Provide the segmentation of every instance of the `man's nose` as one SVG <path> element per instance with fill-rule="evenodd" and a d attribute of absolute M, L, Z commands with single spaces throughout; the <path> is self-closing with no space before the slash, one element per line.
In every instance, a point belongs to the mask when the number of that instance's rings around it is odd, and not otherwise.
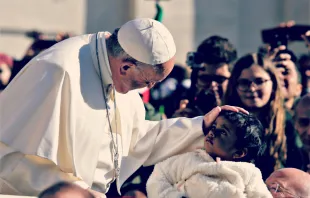
<path fill-rule="evenodd" d="M 211 84 L 212 91 L 213 90 L 217 91 L 218 89 L 219 84 L 215 81 L 212 81 Z"/>

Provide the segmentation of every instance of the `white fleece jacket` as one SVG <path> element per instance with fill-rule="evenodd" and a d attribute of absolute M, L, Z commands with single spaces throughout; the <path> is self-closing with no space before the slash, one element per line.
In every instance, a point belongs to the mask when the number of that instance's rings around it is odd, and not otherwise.
<path fill-rule="evenodd" d="M 180 197 L 201 198 L 272 198 L 272 196 L 264 183 L 260 170 L 250 163 L 242 162 L 222 161 L 218 163 L 214 161 L 212 157 L 203 150 L 197 150 L 195 151 L 175 156 L 157 164 L 147 183 L 147 188 L 148 198 L 176 198 Z"/>

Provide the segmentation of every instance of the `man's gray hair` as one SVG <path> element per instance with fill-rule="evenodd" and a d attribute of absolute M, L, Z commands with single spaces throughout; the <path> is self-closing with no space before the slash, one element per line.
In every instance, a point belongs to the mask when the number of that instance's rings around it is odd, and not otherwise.
<path fill-rule="evenodd" d="M 123 48 L 121 46 L 118 41 L 118 34 L 119 28 L 116 28 L 112 34 L 106 41 L 107 50 L 109 55 L 116 58 L 119 58 L 126 62 L 130 62 L 134 64 L 140 68 L 146 65 L 148 65 L 135 59 L 125 52 Z M 164 69 L 161 63 L 157 65 L 153 65 L 153 67 L 158 74 L 161 74 L 164 70 Z"/>

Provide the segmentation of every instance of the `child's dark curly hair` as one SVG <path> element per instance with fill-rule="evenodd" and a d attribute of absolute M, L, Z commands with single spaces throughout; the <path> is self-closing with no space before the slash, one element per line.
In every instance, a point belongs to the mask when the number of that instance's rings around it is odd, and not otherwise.
<path fill-rule="evenodd" d="M 261 155 L 264 151 L 265 146 L 261 139 L 263 132 L 264 134 L 264 129 L 260 121 L 254 116 L 250 114 L 250 115 L 238 112 L 226 111 L 221 111 L 219 116 L 222 116 L 230 122 L 236 127 L 236 133 L 237 139 L 236 144 L 236 148 L 241 150 L 246 148 L 247 149 L 247 153 L 244 157 L 239 159 L 239 161 L 251 162 L 253 163 L 257 157 L 257 156 Z"/>

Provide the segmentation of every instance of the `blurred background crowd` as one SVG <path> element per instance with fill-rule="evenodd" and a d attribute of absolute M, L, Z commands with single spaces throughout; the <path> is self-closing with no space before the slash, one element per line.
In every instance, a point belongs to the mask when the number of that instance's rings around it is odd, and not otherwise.
<path fill-rule="evenodd" d="M 162 82 L 157 84 L 151 89 L 139 90 L 147 111 L 146 119 L 153 120 L 184 116 L 193 117 L 205 114 L 218 105 L 233 105 L 243 107 L 259 118 L 265 128 L 264 140 L 266 144 L 265 152 L 255 163 L 261 169 L 264 180 L 275 170 L 285 167 L 291 167 L 310 172 L 310 16 L 310 0 L 278 0 L 274 1 L 264 0 L 257 1 L 239 0 L 165 0 L 161 1 L 143 0 L 47 0 L 43 1 L 27 0 L 0 1 L 2 18 L 8 19 L 0 22 L 0 94 L 25 64 L 38 54 L 56 43 L 75 35 L 100 31 L 112 30 L 126 21 L 136 17 L 150 17 L 164 23 L 173 34 L 177 47 L 177 64 L 169 76 Z M 141 167 L 135 174 L 131 176 L 121 190 L 128 194 L 135 190 L 136 196 L 144 197 L 146 180 L 154 167 Z M 110 194 L 116 193 L 112 186 Z"/>

